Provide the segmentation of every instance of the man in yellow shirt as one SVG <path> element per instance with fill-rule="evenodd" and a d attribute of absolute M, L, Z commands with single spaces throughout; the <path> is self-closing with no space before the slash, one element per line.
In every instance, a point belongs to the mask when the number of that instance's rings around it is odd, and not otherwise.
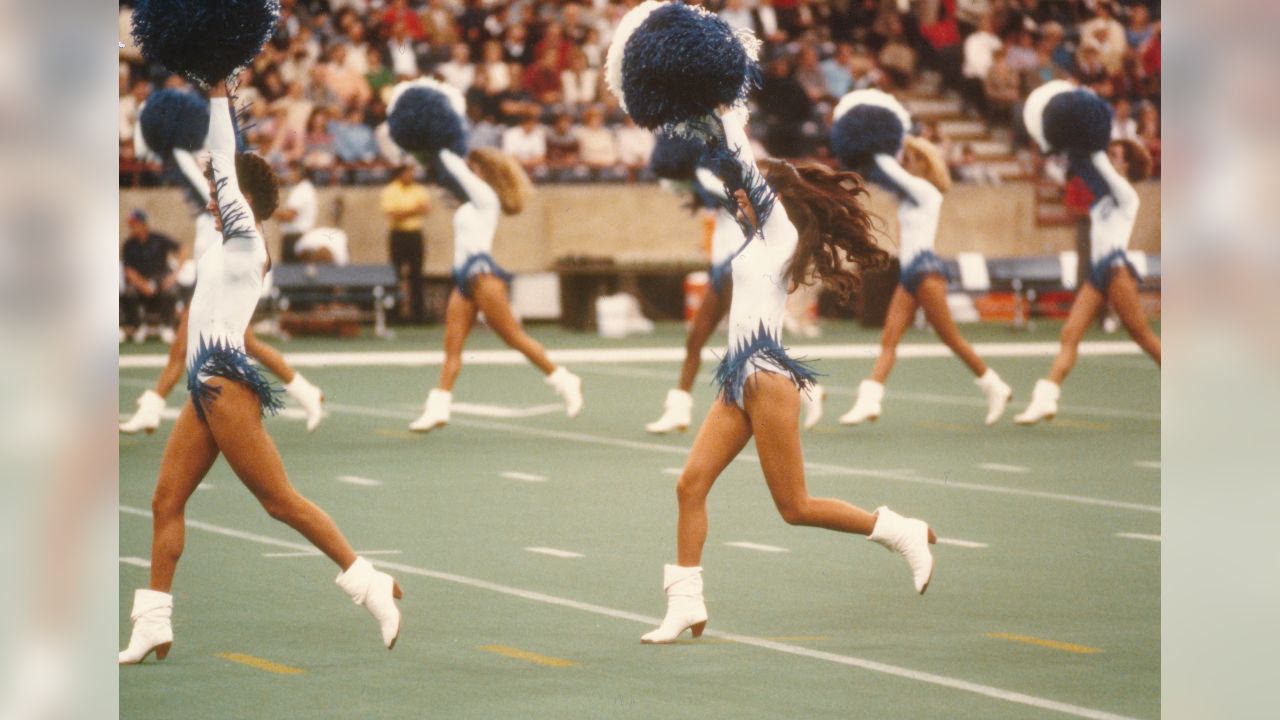
<path fill-rule="evenodd" d="M 424 322 L 424 308 L 422 271 L 425 255 L 424 222 L 430 206 L 427 187 L 414 181 L 414 166 L 407 164 L 398 169 L 395 177 L 382 191 L 380 201 L 381 210 L 388 216 L 389 231 L 389 254 L 400 281 L 401 294 L 409 302 L 401 304 L 400 319 L 420 323 Z"/>

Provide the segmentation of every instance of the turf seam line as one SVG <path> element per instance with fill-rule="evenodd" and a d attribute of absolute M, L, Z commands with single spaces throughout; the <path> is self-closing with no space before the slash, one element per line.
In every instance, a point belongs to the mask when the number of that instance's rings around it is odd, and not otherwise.
<path fill-rule="evenodd" d="M 920 671 L 862 658 L 821 651 L 762 638 L 708 629 L 703 636 L 725 639 L 755 647 L 867 670 L 901 678 L 959 690 L 995 699 L 1093 720 L 1137 720 L 1130 717 L 927 672 Z M 436 579 L 552 605 L 653 626 L 661 623 L 659 618 L 560 597 L 445 572 L 435 571 L 395 562 L 374 561 L 375 566 L 407 574 Z M 198 521 L 186 519 L 187 527 L 264 544 L 296 549 L 306 548 L 310 546 Z M 148 510 L 121 505 L 120 512 L 141 517 L 151 517 Z"/>

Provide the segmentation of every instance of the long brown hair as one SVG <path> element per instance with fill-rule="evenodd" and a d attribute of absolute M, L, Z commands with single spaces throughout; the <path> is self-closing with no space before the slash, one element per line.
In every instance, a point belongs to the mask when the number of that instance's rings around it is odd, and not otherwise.
<path fill-rule="evenodd" d="M 776 160 L 763 160 L 759 164 L 799 234 L 799 243 L 786 272 L 791 290 L 819 279 L 839 295 L 841 302 L 848 302 L 861 285 L 861 271 L 887 268 L 890 255 L 877 245 L 873 237 L 876 219 L 863 208 L 861 200 L 868 194 L 863 178 L 854 172 L 839 171 L 817 163 L 802 161 L 794 163 Z"/>
<path fill-rule="evenodd" d="M 508 215 L 515 215 L 522 211 L 532 191 L 532 185 L 525 171 L 512 157 L 492 148 L 483 147 L 472 150 L 467 157 L 478 175 L 495 190 L 498 196 L 504 213 Z"/>
<path fill-rule="evenodd" d="M 1129 139 L 1112 140 L 1111 146 L 1119 145 L 1122 149 L 1127 166 L 1127 179 L 1131 182 L 1137 182 L 1147 179 L 1150 175 L 1153 163 L 1152 156 L 1146 147 L 1139 142 Z"/>

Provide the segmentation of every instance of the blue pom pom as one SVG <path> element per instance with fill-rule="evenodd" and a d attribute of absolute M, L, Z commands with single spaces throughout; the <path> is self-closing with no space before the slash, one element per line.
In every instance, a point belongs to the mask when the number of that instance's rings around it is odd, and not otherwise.
<path fill-rule="evenodd" d="M 1056 94 L 1046 105 L 1043 115 L 1043 130 L 1045 139 L 1055 151 L 1075 150 L 1089 153 L 1106 150 L 1110 142 L 1112 119 L 1112 112 L 1107 102 L 1095 94 L 1084 89 Z"/>
<path fill-rule="evenodd" d="M 900 117 L 889 109 L 875 105 L 863 104 L 851 109 L 839 118 L 833 126 L 831 134 L 831 147 L 834 154 L 849 168 L 865 167 L 877 153 L 896 156 L 902 147 L 906 132 Z"/>
<path fill-rule="evenodd" d="M 726 23 L 715 15 L 698 11 L 681 4 L 670 4 L 653 11 L 628 39 L 624 47 L 622 67 L 622 88 L 626 109 L 639 126 L 651 129 L 712 113 L 720 106 L 733 104 L 744 99 L 749 90 L 761 82 L 760 66 L 748 55 L 747 49 Z"/>
<path fill-rule="evenodd" d="M 210 118 L 210 107 L 207 100 L 194 92 L 171 89 L 162 89 L 149 95 L 138 118 L 143 138 L 149 148 L 163 159 L 168 159 L 175 148 L 195 151 L 202 148 L 207 136 Z"/>
<path fill-rule="evenodd" d="M 138 0 L 132 16 L 132 35 L 146 59 L 159 63 L 201 85 L 210 86 L 229 77 L 253 60 L 274 31 L 280 12 L 280 0 Z"/>
<path fill-rule="evenodd" d="M 694 177 L 694 172 L 700 160 L 708 150 L 707 143 L 697 139 L 661 133 L 657 135 L 655 146 L 650 158 L 650 168 L 654 174 L 660 178 L 679 181 L 691 181 Z"/>
<path fill-rule="evenodd" d="M 413 87 L 404 91 L 396 101 L 388 120 L 388 126 L 392 140 L 407 152 L 433 156 L 443 149 L 448 149 L 465 158 L 467 134 L 462 118 L 443 93 L 427 87 Z"/>

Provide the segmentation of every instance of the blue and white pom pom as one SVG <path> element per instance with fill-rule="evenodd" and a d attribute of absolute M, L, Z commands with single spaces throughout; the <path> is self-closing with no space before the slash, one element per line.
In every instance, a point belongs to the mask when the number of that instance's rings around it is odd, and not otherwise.
<path fill-rule="evenodd" d="M 750 31 L 735 31 L 716 15 L 699 6 L 647 0 L 625 14 L 614 34 L 606 57 L 606 82 L 623 107 L 642 128 L 654 129 L 714 113 L 718 107 L 744 101 L 750 90 L 760 84 L 762 76 L 758 61 L 760 43 Z"/>
<path fill-rule="evenodd" d="M 894 96 L 876 89 L 861 89 L 844 95 L 834 109 L 831 136 L 831 148 L 834 155 L 847 167 L 861 172 L 868 179 L 896 190 L 896 185 L 889 180 L 874 162 L 874 155 L 886 154 L 896 158 L 900 152 L 912 122 L 909 112 Z"/>
<path fill-rule="evenodd" d="M 393 140 L 405 151 L 429 159 L 443 149 L 448 149 L 461 156 L 466 156 L 467 126 L 465 116 L 466 108 L 465 99 L 456 88 L 429 78 L 400 83 L 393 88 L 388 109 L 388 129 Z"/>
<path fill-rule="evenodd" d="M 1091 91 L 1064 80 L 1054 80 L 1040 86 L 1030 94 L 1024 106 L 1023 117 L 1027 131 L 1045 153 L 1071 151 L 1089 153 L 1105 150 L 1109 144 L 1111 135 L 1112 112 L 1107 102 Z"/>
<path fill-rule="evenodd" d="M 152 156 L 167 162 L 175 148 L 198 152 L 204 146 L 210 122 L 210 104 L 203 96 L 191 91 L 165 88 L 150 94 L 139 112 L 137 137 L 142 139 L 142 144 L 134 148 L 140 150 L 139 157 Z"/>
<path fill-rule="evenodd" d="M 708 150 L 707 142 L 698 139 L 662 132 L 658 132 L 655 138 L 655 145 L 650 157 L 649 168 L 656 176 L 663 179 L 687 182 L 693 180 L 695 169 Z"/>
<path fill-rule="evenodd" d="M 132 16 L 132 35 L 145 58 L 206 87 L 226 79 L 253 60 L 273 33 L 279 18 L 281 0 L 137 0 Z"/>

